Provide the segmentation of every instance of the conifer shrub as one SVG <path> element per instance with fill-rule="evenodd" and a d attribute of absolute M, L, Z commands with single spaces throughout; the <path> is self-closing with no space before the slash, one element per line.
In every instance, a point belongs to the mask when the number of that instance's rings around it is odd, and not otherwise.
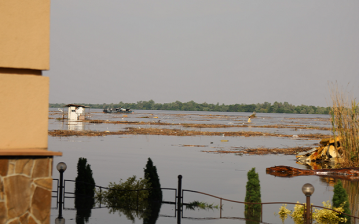
<path fill-rule="evenodd" d="M 260 184 L 259 177 L 258 173 L 255 172 L 255 168 L 252 168 L 247 174 L 248 179 L 246 187 L 246 193 L 245 202 L 261 202 L 261 197 Z M 261 213 L 261 204 L 246 204 L 245 207 L 245 211 L 246 215 L 256 215 Z"/>
<path fill-rule="evenodd" d="M 90 164 L 87 164 L 87 160 L 88 159 L 80 157 L 78 161 L 77 168 L 77 174 L 75 186 L 75 194 L 79 196 L 88 196 L 92 197 L 94 196 L 95 188 L 95 182 L 93 176 L 93 172 L 92 172 Z"/>
<path fill-rule="evenodd" d="M 345 210 L 343 212 L 350 215 L 351 213 L 349 206 L 349 202 L 347 193 L 345 189 L 343 187 L 341 180 L 338 180 L 334 187 L 334 194 L 332 199 L 333 205 L 333 207 L 341 207 Z M 346 218 L 350 223 L 350 217 L 342 214 L 340 214 L 339 217 Z"/>
<path fill-rule="evenodd" d="M 77 224 L 81 224 L 89 221 L 89 217 L 91 216 L 91 210 L 95 202 L 94 200 L 95 188 L 95 183 L 90 165 L 86 163 L 88 159 L 80 157 L 78 161 L 77 168 L 77 175 L 75 185 L 75 208 L 77 209 L 76 222 Z"/>
<path fill-rule="evenodd" d="M 156 166 L 154 166 L 152 161 L 149 157 L 146 166 L 146 167 L 144 170 L 144 175 L 145 179 L 147 179 L 152 189 L 149 194 L 148 200 L 152 201 L 156 201 L 161 202 L 162 200 L 162 193 L 161 186 L 158 174 L 157 175 L 157 170 Z"/>

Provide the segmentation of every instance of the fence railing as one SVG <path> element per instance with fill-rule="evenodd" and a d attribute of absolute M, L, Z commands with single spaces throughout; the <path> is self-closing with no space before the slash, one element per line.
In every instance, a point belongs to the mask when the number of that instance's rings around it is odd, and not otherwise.
<path fill-rule="evenodd" d="M 181 218 L 191 218 L 189 217 L 183 217 L 183 205 L 188 205 L 188 203 L 184 203 L 183 200 L 184 196 L 184 192 L 188 192 L 200 194 L 215 198 L 220 200 L 220 215 L 219 219 L 229 219 L 227 218 L 236 219 L 244 219 L 239 217 L 222 217 L 222 209 L 223 201 L 225 201 L 242 204 L 261 204 L 261 214 L 260 221 L 263 222 L 263 205 L 278 204 L 288 204 L 306 206 L 305 204 L 301 204 L 292 202 L 263 202 L 259 203 L 251 202 L 246 202 L 228 199 L 210 194 L 203 192 L 192 190 L 182 189 L 182 184 L 181 180 L 182 178 L 181 174 L 178 178 L 178 188 L 159 188 L 162 190 L 171 190 L 175 191 L 174 201 L 162 201 L 161 203 L 171 204 L 175 204 L 175 215 L 172 217 L 177 217 L 177 223 L 180 224 L 181 222 Z M 53 181 L 57 181 L 57 191 L 52 191 L 52 193 L 56 193 L 56 195 L 51 197 L 57 197 L 57 204 L 59 204 L 59 200 L 63 202 L 63 209 L 71 210 L 75 208 L 65 208 L 65 198 L 75 198 L 74 196 L 70 197 L 65 194 L 75 195 L 75 192 L 66 191 L 66 182 L 75 182 L 73 183 L 79 182 L 91 185 L 98 188 L 101 193 L 103 189 L 109 190 L 124 191 L 137 191 L 137 207 L 138 205 L 138 192 L 145 190 L 154 190 L 153 188 L 145 189 L 127 190 L 123 190 L 110 188 L 88 183 L 82 181 L 70 180 L 64 180 L 63 189 L 64 194 L 62 200 L 58 198 L 58 192 L 60 188 L 58 179 L 53 179 Z M 334 211 L 339 214 L 343 214 L 354 219 L 354 224 L 356 221 L 359 217 L 358 217 L 341 212 L 335 210 L 320 206 L 310 205 L 310 212 L 315 207 Z M 307 216 L 311 218 L 308 220 L 311 224 L 312 220 L 312 215 Z M 96 208 L 103 208 L 100 202 L 100 207 Z"/>

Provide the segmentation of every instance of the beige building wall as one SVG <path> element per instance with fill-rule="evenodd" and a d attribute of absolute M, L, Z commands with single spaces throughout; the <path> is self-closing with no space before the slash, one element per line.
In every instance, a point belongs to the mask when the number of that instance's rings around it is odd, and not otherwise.
<path fill-rule="evenodd" d="M 49 68 L 50 15 L 50 0 L 0 0 L 0 67 L 11 68 L 22 68 L 40 70 L 48 70 Z"/>
<path fill-rule="evenodd" d="M 49 81 L 49 77 L 42 77 L 42 70 L 49 69 L 50 12 L 50 0 L 0 0 L 0 150 L 5 149 L 18 149 L 47 148 L 48 113 Z"/>
<path fill-rule="evenodd" d="M 48 146 L 47 142 L 48 136 L 48 110 L 49 82 L 49 78 L 41 76 L 41 71 L 32 70 L 24 71 L 17 71 L 13 69 L 14 74 L 8 71 L 12 69 L 0 69 L 0 125 L 0 149 L 17 149 L 21 148 L 26 149 L 41 148 L 46 149 Z"/>

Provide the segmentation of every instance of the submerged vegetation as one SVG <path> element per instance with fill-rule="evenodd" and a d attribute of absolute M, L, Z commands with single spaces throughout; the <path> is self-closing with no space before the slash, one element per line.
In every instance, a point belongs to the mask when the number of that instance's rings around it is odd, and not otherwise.
<path fill-rule="evenodd" d="M 209 104 L 205 102 L 203 103 L 197 103 L 193 101 L 185 102 L 176 101 L 171 103 L 156 103 L 152 100 L 147 101 L 139 101 L 136 103 L 125 103 L 121 101 L 117 104 L 112 103 L 110 104 L 90 104 L 80 103 L 83 105 L 98 109 L 117 108 L 121 107 L 142 110 L 165 110 L 188 111 L 209 111 L 232 112 L 251 112 L 256 111 L 259 113 L 285 113 L 308 114 L 329 114 L 329 107 L 310 106 L 304 105 L 297 106 L 290 104 L 287 102 L 282 103 L 280 102 L 274 102 L 273 104 L 268 102 L 253 104 L 233 104 L 229 105 L 221 104 Z M 55 103 L 48 106 L 56 108 L 62 107 L 67 104 L 61 103 Z"/>
<path fill-rule="evenodd" d="M 129 177 L 126 181 L 120 180 L 119 183 L 109 183 L 107 191 L 98 190 L 95 197 L 98 203 L 106 205 L 109 209 L 110 213 L 118 212 L 120 215 L 123 214 L 130 220 L 134 221 L 136 217 L 142 219 L 144 223 L 151 224 L 155 224 L 158 217 L 162 201 L 162 192 L 160 188 L 161 187 L 158 176 L 156 166 L 154 166 L 152 161 L 149 157 L 144 172 L 145 179 L 140 178 L 138 180 L 135 176 Z"/>
<path fill-rule="evenodd" d="M 197 208 L 198 210 L 202 209 L 203 210 L 209 210 L 220 209 L 219 207 L 221 206 L 217 205 L 212 204 L 214 203 L 210 204 L 205 202 L 196 201 L 192 201 L 194 202 L 191 202 L 186 205 L 186 209 L 193 210 L 195 210 Z"/>
<path fill-rule="evenodd" d="M 120 207 L 133 210 L 136 210 L 138 205 L 142 205 L 147 201 L 149 194 L 149 190 L 141 190 L 150 188 L 149 180 L 140 178 L 137 180 L 136 176 L 132 176 L 125 181 L 121 180 L 117 183 L 110 182 L 108 186 L 109 190 L 105 191 L 96 191 L 96 196 L 97 200 L 101 200 L 102 203 L 109 207 Z M 138 200 L 138 204 L 137 203 Z"/>

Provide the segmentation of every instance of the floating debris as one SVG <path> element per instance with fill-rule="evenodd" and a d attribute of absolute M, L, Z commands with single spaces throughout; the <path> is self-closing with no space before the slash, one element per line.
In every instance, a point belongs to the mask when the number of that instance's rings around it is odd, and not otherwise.
<path fill-rule="evenodd" d="M 332 177 L 337 178 L 349 180 L 359 180 L 359 168 L 357 167 L 344 168 L 334 169 L 324 169 L 310 170 L 300 169 L 292 167 L 286 166 L 276 166 L 272 167 L 266 168 L 266 173 L 272 175 L 282 177 L 286 177 L 305 176 L 312 175 Z"/>
<path fill-rule="evenodd" d="M 51 136 L 57 136 L 61 137 L 68 136 L 91 136 L 114 135 L 157 135 L 180 136 L 222 136 L 224 133 L 226 137 L 244 136 L 245 137 L 259 136 L 274 137 L 291 138 L 293 135 L 287 135 L 272 133 L 257 132 L 249 131 L 228 132 L 222 133 L 224 132 L 199 131 L 191 130 L 169 129 L 147 128 L 142 128 L 140 129 L 132 127 L 128 127 L 126 130 L 114 131 L 107 133 L 103 131 L 82 131 L 60 130 L 51 130 L 47 132 Z M 309 139 L 320 139 L 328 136 L 321 134 L 303 134 L 298 137 Z M 146 123 L 140 123 L 144 125 Z M 153 124 L 158 124 L 156 123 L 150 123 Z"/>
<path fill-rule="evenodd" d="M 297 160 L 297 163 L 302 164 L 308 164 L 315 161 L 325 161 L 334 163 L 338 163 L 342 162 L 342 158 L 341 154 L 344 152 L 340 146 L 340 139 L 338 136 L 335 140 L 332 138 L 326 138 L 321 140 L 320 142 L 320 146 L 316 148 L 314 148 L 305 153 L 301 153 L 296 156 Z"/>
<path fill-rule="evenodd" d="M 183 123 L 171 123 L 161 122 L 160 125 L 179 125 L 187 128 L 191 127 L 196 128 L 230 128 L 237 127 L 242 128 L 249 127 L 247 124 L 242 123 L 239 125 L 231 124 L 225 125 L 227 124 L 205 124 Z M 251 125 L 250 127 L 252 128 L 274 128 L 278 129 L 282 128 L 299 129 L 306 130 L 304 129 L 317 130 L 331 130 L 330 128 L 326 127 L 315 127 L 303 125 Z M 154 123 L 153 122 L 131 121 L 120 121 L 98 120 L 84 120 L 81 122 L 98 123 L 119 124 L 128 124 L 137 125 L 141 124 L 142 125 L 146 124 L 149 125 L 153 125 Z M 151 118 L 147 116 L 143 117 L 139 117 L 142 118 Z M 157 117 L 152 117 L 155 118 L 159 118 Z"/>
<path fill-rule="evenodd" d="M 275 154 L 294 155 L 298 154 L 298 152 L 304 152 L 308 151 L 311 147 L 303 147 L 283 148 L 247 148 L 239 147 L 237 148 L 233 148 L 233 150 L 219 150 L 205 151 L 201 151 L 203 152 L 220 153 L 218 154 L 225 153 L 243 154 L 252 155 L 262 155 Z"/>
<path fill-rule="evenodd" d="M 248 117 L 251 118 L 255 118 L 256 116 L 256 112 L 255 111 Z"/>
<path fill-rule="evenodd" d="M 182 147 L 208 147 L 208 145 L 182 145 Z"/>

